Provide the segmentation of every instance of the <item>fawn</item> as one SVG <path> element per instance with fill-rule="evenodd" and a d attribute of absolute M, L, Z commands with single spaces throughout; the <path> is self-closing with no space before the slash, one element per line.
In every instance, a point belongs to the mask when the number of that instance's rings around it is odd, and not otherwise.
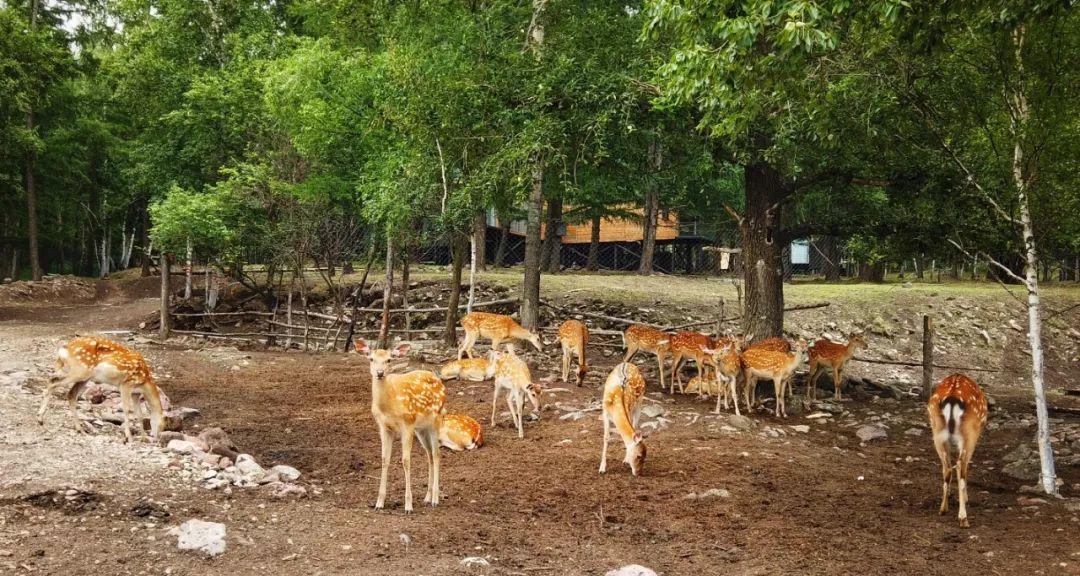
<path fill-rule="evenodd" d="M 473 312 L 463 316 L 460 322 L 465 331 L 465 338 L 458 352 L 458 360 L 462 357 L 463 353 L 467 353 L 469 358 L 473 358 L 473 346 L 480 337 L 491 339 L 491 350 L 497 350 L 502 340 L 515 339 L 528 340 L 538 351 L 542 351 L 542 345 L 539 335 L 522 327 L 509 316 L 480 312 Z"/>
<path fill-rule="evenodd" d="M 143 435 L 141 402 L 133 402 L 133 394 L 138 391 L 149 405 L 151 414 L 150 423 L 152 437 L 157 438 L 164 427 L 164 417 L 160 392 L 142 355 L 118 343 L 99 337 L 83 337 L 74 339 L 57 350 L 57 372 L 63 372 L 63 377 L 53 377 L 46 387 L 38 413 L 39 424 L 44 424 L 44 415 L 54 388 L 68 388 L 67 395 L 70 412 L 77 431 L 82 431 L 76 411 L 77 400 L 91 380 L 101 384 L 109 384 L 119 388 L 124 418 L 123 427 L 126 442 L 133 440 L 130 428 L 131 413 L 134 408 L 139 424 L 139 431 Z"/>
<path fill-rule="evenodd" d="M 440 444 L 454 451 L 471 450 L 481 447 L 483 443 L 483 438 L 481 426 L 474 418 L 463 414 L 447 414 L 443 418 L 439 434 Z"/>
<path fill-rule="evenodd" d="M 958 488 L 959 522 L 961 527 L 969 527 L 966 507 L 968 467 L 980 435 L 987 421 L 988 409 L 986 397 L 978 384 L 966 375 L 957 373 L 944 378 L 934 389 L 927 403 L 927 409 L 932 430 L 934 446 L 940 459 L 943 479 L 941 504 L 939 514 L 948 512 L 948 493 L 952 475 L 955 467 Z M 955 466 L 951 463 L 951 454 L 954 448 L 958 454 Z"/>
<path fill-rule="evenodd" d="M 746 349 L 752 349 L 769 350 L 779 352 L 787 353 L 791 351 L 791 344 L 787 339 L 780 337 L 771 337 L 751 344 L 746 347 Z"/>
<path fill-rule="evenodd" d="M 674 393 L 674 385 L 678 382 L 680 393 L 684 392 L 679 369 L 683 358 L 689 358 L 694 360 L 698 371 L 697 375 L 706 378 L 708 373 L 708 366 L 713 360 L 704 352 L 702 348 L 714 348 L 718 343 L 705 334 L 694 332 L 680 332 L 670 337 L 669 345 L 673 360 L 670 383 L 670 393 Z"/>
<path fill-rule="evenodd" d="M 456 360 L 445 363 L 439 370 L 439 376 L 444 380 L 455 379 L 473 381 L 478 382 L 487 379 L 487 375 L 490 363 L 490 356 L 486 358 L 469 358 Z"/>
<path fill-rule="evenodd" d="M 806 340 L 799 340 L 790 354 L 769 350 L 755 349 L 751 348 L 742 352 L 741 359 L 746 385 L 746 402 L 748 411 L 751 410 L 751 398 L 754 393 L 758 379 L 769 379 L 773 380 L 776 398 L 775 415 L 786 417 L 785 397 L 787 382 L 801 362 L 807 348 Z"/>
<path fill-rule="evenodd" d="M 858 349 L 865 348 L 866 344 L 863 334 L 855 334 L 850 336 L 846 345 L 837 343 L 827 339 L 818 339 L 809 351 L 809 366 L 810 374 L 807 387 L 807 398 L 816 398 L 816 381 L 826 367 L 832 367 L 835 393 L 834 397 L 836 401 L 841 399 L 843 369 Z"/>
<path fill-rule="evenodd" d="M 496 407 L 499 394 L 502 389 L 507 389 L 506 401 L 510 411 L 512 419 L 517 428 L 519 438 L 524 438 L 522 416 L 525 398 L 528 398 L 537 414 L 541 411 L 542 389 L 540 385 L 532 381 L 528 365 L 515 354 L 513 346 L 508 344 L 505 352 L 495 352 L 494 360 L 489 366 L 489 377 L 494 377 L 494 392 L 492 402 L 491 427 L 496 427 Z"/>
<path fill-rule="evenodd" d="M 585 352 L 589 335 L 587 327 L 581 322 L 576 320 L 567 320 L 560 325 L 558 332 L 558 339 L 561 345 L 562 353 L 562 382 L 567 383 L 572 354 L 576 354 L 578 359 L 577 386 L 581 386 L 587 373 L 587 366 L 585 358 Z"/>
<path fill-rule="evenodd" d="M 635 430 L 641 406 L 639 400 L 644 393 L 645 383 L 638 368 L 633 363 L 623 362 L 612 369 L 607 378 L 604 389 L 601 419 L 603 427 L 603 441 L 599 473 L 606 473 L 606 459 L 611 427 L 613 425 L 625 444 L 624 462 L 630 466 L 632 475 L 639 475 L 646 456 L 646 447 L 640 433 Z"/>
<path fill-rule="evenodd" d="M 437 507 L 439 500 L 439 469 L 440 465 L 439 436 L 445 411 L 446 392 L 442 380 L 431 371 L 416 370 L 400 374 L 391 374 L 388 369 L 391 359 L 404 357 L 412 346 L 407 343 L 399 344 L 394 350 L 372 349 L 361 339 L 355 342 L 356 352 L 367 355 L 371 377 L 371 410 L 379 431 L 382 451 L 380 484 L 375 509 L 382 509 L 385 502 L 389 469 L 393 446 L 392 432 L 399 432 L 402 449 L 402 463 L 405 479 L 405 512 L 413 511 L 411 481 L 411 452 L 414 434 L 426 454 L 428 465 L 428 489 L 423 501 Z"/>
<path fill-rule="evenodd" d="M 623 361 L 628 363 L 638 350 L 654 354 L 658 363 L 661 389 L 664 389 L 664 364 L 665 358 L 670 349 L 670 334 L 643 325 L 632 325 L 623 332 L 623 343 L 627 351 Z"/>
<path fill-rule="evenodd" d="M 714 413 L 719 414 L 722 401 L 725 411 L 728 407 L 729 397 L 734 404 L 736 414 L 740 415 L 736 386 L 738 377 L 742 371 L 742 365 L 740 353 L 742 346 L 742 337 L 737 337 L 721 339 L 722 345 L 716 348 L 703 348 L 704 352 L 712 356 L 712 363 L 716 369 L 717 395 L 717 403 Z"/>

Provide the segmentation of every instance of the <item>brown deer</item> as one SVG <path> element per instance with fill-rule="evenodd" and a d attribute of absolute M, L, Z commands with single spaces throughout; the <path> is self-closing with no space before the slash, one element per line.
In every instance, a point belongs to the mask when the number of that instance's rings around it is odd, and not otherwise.
<path fill-rule="evenodd" d="M 380 483 L 375 509 L 382 509 L 385 502 L 389 469 L 393 445 L 393 432 L 399 433 L 402 447 L 402 463 L 405 479 L 405 512 L 413 511 L 411 481 L 411 455 L 413 436 L 418 439 L 427 457 L 428 467 L 428 489 L 423 501 L 437 507 L 440 498 L 439 477 L 440 458 L 439 449 L 439 436 L 445 411 L 446 392 L 442 380 L 430 370 L 416 370 L 400 374 L 390 374 L 389 364 L 392 359 L 404 357 L 412 346 L 407 343 L 399 344 L 394 350 L 372 349 L 361 339 L 355 342 L 356 351 L 367 356 L 371 378 L 371 410 L 379 431 L 382 450 Z"/>
<path fill-rule="evenodd" d="M 589 335 L 587 327 L 581 322 L 577 320 L 567 320 L 560 325 L 558 332 L 558 338 L 562 351 L 562 382 L 567 383 L 572 355 L 576 354 L 578 359 L 577 385 L 581 386 L 587 373 L 587 366 L 585 358 L 585 351 L 588 341 Z"/>
<path fill-rule="evenodd" d="M 758 379 L 769 379 L 773 381 L 776 398 L 775 415 L 786 417 L 785 397 L 787 382 L 801 362 L 807 347 L 805 340 L 800 340 L 794 347 L 793 351 L 789 353 L 758 349 L 748 349 L 742 352 L 741 359 L 746 386 L 746 401 L 748 412 L 751 408 L 751 398 L 754 394 Z"/>
<path fill-rule="evenodd" d="M 843 370 L 846 364 L 852 357 L 858 349 L 865 348 L 866 344 L 863 334 L 855 334 L 850 336 L 846 345 L 823 339 L 818 339 L 809 350 L 809 369 L 810 373 L 807 386 L 807 398 L 816 398 L 816 381 L 827 366 L 833 369 L 834 399 L 841 400 Z"/>
<path fill-rule="evenodd" d="M 483 443 L 482 429 L 479 423 L 472 417 L 462 414 L 448 414 L 443 417 L 439 435 L 441 445 L 455 451 L 471 450 L 481 447 Z"/>
<path fill-rule="evenodd" d="M 665 370 L 664 365 L 666 356 L 670 349 L 670 334 L 643 325 L 631 325 L 623 333 L 623 344 L 627 351 L 623 361 L 628 363 L 637 351 L 655 354 L 658 363 L 661 389 L 665 386 L 663 377 Z"/>
<path fill-rule="evenodd" d="M 742 345 L 742 337 L 734 337 L 722 340 L 722 345 L 714 349 L 706 348 L 702 351 L 712 356 L 712 363 L 716 370 L 717 403 L 714 413 L 719 414 L 722 401 L 725 411 L 728 407 L 729 399 L 733 402 L 736 414 L 740 415 L 736 386 L 738 378 L 742 372 L 742 364 L 740 352 Z"/>
<path fill-rule="evenodd" d="M 127 443 L 133 439 L 130 427 L 131 413 L 134 409 L 139 423 L 139 433 L 143 435 L 141 402 L 133 401 L 133 395 L 136 391 L 146 400 L 151 412 L 150 424 L 152 437 L 156 439 L 164 427 L 164 416 L 160 391 L 143 356 L 137 352 L 108 339 L 96 337 L 80 337 L 69 342 L 58 350 L 56 366 L 59 374 L 46 386 L 38 414 L 39 425 L 44 423 L 44 415 L 50 398 L 55 388 L 68 388 L 67 395 L 70 412 L 77 431 L 82 431 L 76 411 L 76 403 L 89 381 L 116 386 L 120 391 L 122 409 L 124 414 L 123 430 Z"/>
<path fill-rule="evenodd" d="M 519 438 L 523 438 L 523 412 L 524 402 L 527 397 L 538 415 L 542 408 L 542 387 L 531 380 L 531 373 L 527 364 L 516 355 L 512 346 L 508 344 L 505 352 L 495 352 L 494 360 L 489 369 L 489 377 L 494 377 L 494 390 L 492 404 L 491 427 L 496 427 L 496 412 L 497 400 L 501 390 L 507 389 L 506 401 L 513 421 L 517 429 Z"/>
<path fill-rule="evenodd" d="M 601 419 L 603 427 L 603 441 L 601 459 L 599 470 L 601 474 L 606 473 L 606 459 L 611 427 L 613 426 L 624 442 L 625 450 L 624 462 L 630 466 L 632 475 L 639 475 L 646 456 L 646 448 L 641 435 L 635 430 L 641 407 L 639 401 L 645 390 L 645 382 L 638 369 L 633 363 L 623 362 L 618 365 L 609 373 L 604 388 Z"/>
<path fill-rule="evenodd" d="M 473 346 L 480 337 L 491 339 L 491 350 L 497 350 L 502 340 L 517 339 L 525 340 L 531 343 L 538 351 L 542 351 L 542 344 L 539 335 L 522 327 L 509 316 L 497 314 L 480 312 L 473 312 L 463 316 L 460 322 L 465 331 L 465 338 L 458 352 L 458 360 L 462 357 L 463 353 L 467 353 L 469 358 L 473 358 Z"/>
<path fill-rule="evenodd" d="M 468 358 L 451 361 L 444 364 L 440 367 L 439 376 L 444 380 L 455 379 L 479 382 L 488 379 L 487 375 L 491 361 L 489 357 L 482 358 Z"/>
<path fill-rule="evenodd" d="M 941 504 L 939 510 L 940 515 L 947 512 L 949 487 L 954 468 L 956 472 L 958 489 L 959 523 L 961 527 L 970 527 L 966 510 L 968 467 L 980 435 L 986 423 L 988 415 L 987 399 L 978 384 L 966 375 L 957 373 L 944 378 L 934 389 L 927 403 L 927 409 L 933 436 L 934 445 L 940 459 L 943 479 Z M 955 466 L 951 463 L 951 454 L 955 448 L 957 460 Z"/>
<path fill-rule="evenodd" d="M 718 345 L 717 341 L 704 334 L 693 332 L 679 332 L 669 338 L 669 346 L 672 356 L 672 367 L 670 381 L 670 393 L 674 393 L 675 384 L 678 382 L 680 393 L 684 392 L 679 369 L 684 358 L 694 359 L 698 371 L 697 375 L 707 379 L 708 367 L 712 360 L 710 356 L 704 352 L 704 348 L 714 348 Z"/>
<path fill-rule="evenodd" d="M 771 337 L 748 345 L 745 349 L 754 349 L 767 350 L 786 353 L 791 352 L 791 343 L 787 339 L 780 337 Z"/>

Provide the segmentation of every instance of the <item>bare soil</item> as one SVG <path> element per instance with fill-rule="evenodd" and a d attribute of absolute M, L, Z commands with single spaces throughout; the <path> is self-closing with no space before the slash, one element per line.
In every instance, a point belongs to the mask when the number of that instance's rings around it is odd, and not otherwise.
<path fill-rule="evenodd" d="M 849 391 L 836 417 L 825 420 L 752 414 L 753 426 L 742 430 L 726 415 L 709 414 L 714 402 L 659 393 L 652 358 L 636 358 L 651 378 L 649 398 L 665 412 L 653 420 L 643 476 L 634 478 L 622 463 L 622 443 L 612 443 L 607 475 L 598 475 L 601 431 L 595 410 L 579 420 L 560 417 L 596 403 L 605 373 L 621 358 L 621 350 L 590 349 L 592 366 L 585 387 L 549 392 L 540 420 L 526 422 L 525 439 L 518 440 L 501 408 L 499 426 L 485 429 L 486 446 L 475 452 L 443 454 L 443 504 L 434 510 L 420 505 L 427 474 L 421 457 L 413 456 L 417 512 L 405 516 L 399 446 L 395 446 L 388 511 L 372 510 L 378 479 L 379 443 L 369 410 L 370 384 L 365 360 L 354 354 L 245 349 L 247 362 L 218 361 L 196 349 L 215 345 L 180 339 L 161 346 L 141 337 L 131 344 L 148 356 L 172 402 L 202 410 L 197 427 L 222 426 L 239 447 L 265 466 L 283 462 L 302 470 L 308 498 L 274 501 L 258 490 L 210 491 L 177 474 L 173 455 L 145 444 L 123 445 L 119 432 L 77 436 L 56 399 L 42 429 L 33 415 L 55 346 L 77 333 L 134 328 L 156 308 L 148 290 L 102 283 L 94 300 L 7 300 L 0 304 L 0 574 L 592 574 L 636 562 L 664 574 L 1080 574 L 1080 473 L 1077 417 L 1054 416 L 1063 499 L 1032 500 L 1018 490 L 1027 482 L 1001 473 L 1004 456 L 1035 435 L 1029 393 L 1024 382 L 1023 336 L 1003 319 L 1017 317 L 1008 296 L 992 291 L 890 291 L 871 298 L 838 298 L 830 308 L 791 314 L 787 328 L 797 335 L 836 334 L 880 321 L 888 335 L 873 336 L 866 356 L 914 359 L 919 342 L 914 320 L 928 307 L 944 317 L 940 357 L 956 364 L 1001 367 L 1006 371 L 977 375 L 997 402 L 973 463 L 970 484 L 972 529 L 959 529 L 954 513 L 939 518 L 940 472 L 925 423 L 925 408 L 915 399 L 878 398 L 860 387 Z M 1061 390 L 1076 386 L 1077 314 L 1049 328 L 1051 402 L 1062 407 L 1071 401 Z M 225 523 L 229 550 L 213 560 L 179 550 L 166 529 L 192 517 Z M 486 425 L 490 412 L 490 384 L 447 382 L 449 410 L 469 413 Z M 908 386 L 918 381 L 917 369 L 852 364 L 851 375 Z M 679 315 L 709 319 L 714 283 L 703 280 L 701 303 L 681 302 Z M 536 379 L 556 373 L 556 348 L 529 354 Z M 861 445 L 854 430 L 872 421 L 888 428 L 888 438 Z M 1048 299 L 1055 308 L 1080 299 L 1080 292 L 1064 290 Z M 619 283 L 622 304 L 637 278 L 606 277 L 604 283 Z M 727 489 L 729 496 L 690 497 L 713 489 Z M 446 351 L 427 349 L 425 360 L 445 359 Z M 465 566 L 465 557 L 483 557 L 487 566 Z M 588 304 L 603 295 L 581 294 L 578 300 Z"/>

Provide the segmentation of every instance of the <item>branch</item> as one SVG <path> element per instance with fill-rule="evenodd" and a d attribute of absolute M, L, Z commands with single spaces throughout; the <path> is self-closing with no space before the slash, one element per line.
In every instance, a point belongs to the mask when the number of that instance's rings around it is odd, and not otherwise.
<path fill-rule="evenodd" d="M 744 218 L 740 215 L 728 204 L 724 204 L 724 208 L 740 227 L 740 228 L 744 226 Z"/>
<path fill-rule="evenodd" d="M 1004 272 L 1005 274 L 1024 285 L 1027 286 L 1027 280 L 1014 273 L 1011 269 L 996 260 L 983 251 L 976 252 L 988 262 L 994 265 Z M 974 256 L 962 247 L 962 246 L 952 239 L 947 240 L 967 256 L 970 258 L 974 258 Z"/>

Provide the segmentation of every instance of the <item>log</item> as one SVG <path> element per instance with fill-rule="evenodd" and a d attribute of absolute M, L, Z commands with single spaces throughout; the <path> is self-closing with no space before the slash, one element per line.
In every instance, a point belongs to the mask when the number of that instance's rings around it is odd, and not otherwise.
<path fill-rule="evenodd" d="M 894 365 L 914 367 L 922 367 L 925 365 L 921 362 L 899 361 L 880 359 L 875 359 L 853 356 L 851 360 L 873 364 Z M 938 368 L 965 371 L 990 372 L 999 373 L 1005 371 L 999 368 L 990 368 L 968 367 L 961 366 L 932 364 L 932 368 Z"/>
<path fill-rule="evenodd" d="M 250 315 L 261 316 L 274 316 L 274 313 L 270 312 L 246 311 L 235 311 L 233 312 L 213 312 L 191 313 L 173 313 L 172 317 L 207 317 L 230 316 Z"/>
<path fill-rule="evenodd" d="M 716 320 L 697 321 L 684 324 L 661 327 L 659 328 L 665 331 L 677 331 L 689 328 L 721 323 L 729 321 L 742 319 L 741 315 L 725 317 Z M 828 302 L 800 305 L 784 308 L 784 312 L 813 309 L 827 307 L 832 304 Z"/>
<path fill-rule="evenodd" d="M 665 328 L 660 325 L 652 324 L 635 320 L 629 320 L 596 313 L 577 311 L 571 311 L 541 299 L 540 305 L 549 307 L 561 313 L 566 314 L 580 315 L 586 317 L 600 319 L 608 321 L 630 325 L 641 325 L 660 330 Z"/>

